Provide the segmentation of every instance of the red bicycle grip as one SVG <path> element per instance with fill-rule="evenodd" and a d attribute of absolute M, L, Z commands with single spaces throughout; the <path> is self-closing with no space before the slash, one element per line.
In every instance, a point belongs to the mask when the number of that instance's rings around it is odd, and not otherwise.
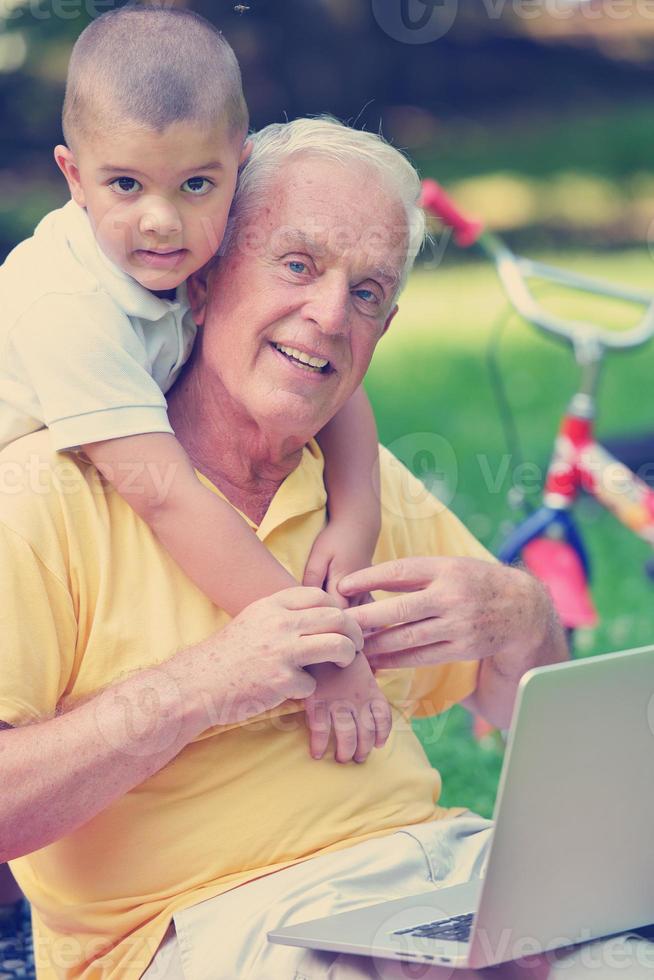
<path fill-rule="evenodd" d="M 461 247 L 469 247 L 475 243 L 483 231 L 483 223 L 476 219 L 465 216 L 458 208 L 454 202 L 439 184 L 431 179 L 425 179 L 422 183 L 420 202 L 421 207 L 431 214 L 437 217 L 447 226 L 454 230 L 456 243 Z"/>

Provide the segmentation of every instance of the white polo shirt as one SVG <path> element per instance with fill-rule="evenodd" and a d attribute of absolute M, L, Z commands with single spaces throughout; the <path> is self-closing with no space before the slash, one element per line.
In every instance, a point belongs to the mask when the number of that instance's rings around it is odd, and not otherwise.
<path fill-rule="evenodd" d="M 98 441 L 148 432 L 172 432 L 167 416 L 165 396 L 191 352 L 197 329 L 191 315 L 185 287 L 179 287 L 174 303 L 156 296 L 112 263 L 98 247 L 86 212 L 73 201 L 43 218 L 32 237 L 15 248 L 0 268 L 0 447 L 47 425 L 56 451 Z"/>

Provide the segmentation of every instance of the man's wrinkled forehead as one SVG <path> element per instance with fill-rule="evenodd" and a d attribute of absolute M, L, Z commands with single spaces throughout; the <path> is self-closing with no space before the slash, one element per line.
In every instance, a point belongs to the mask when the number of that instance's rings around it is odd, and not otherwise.
<path fill-rule="evenodd" d="M 250 211 L 248 220 L 242 224 L 238 236 L 241 249 L 277 257 L 293 251 L 304 251 L 317 260 L 347 260 L 353 272 L 369 275 L 374 271 L 399 282 L 405 263 L 409 241 L 409 231 L 405 209 L 397 194 L 366 164 L 346 165 L 318 154 L 302 154 L 286 160 L 262 195 L 260 206 Z"/>

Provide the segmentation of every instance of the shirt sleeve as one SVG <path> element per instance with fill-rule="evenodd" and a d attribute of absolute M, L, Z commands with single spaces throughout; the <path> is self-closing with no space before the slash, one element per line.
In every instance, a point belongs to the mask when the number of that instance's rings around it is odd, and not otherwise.
<path fill-rule="evenodd" d="M 0 523 L 0 577 L 2 600 L 0 616 L 0 720 L 15 726 L 52 717 L 69 681 L 73 669 L 76 645 L 77 627 L 72 598 L 66 586 L 37 556 L 29 544 L 16 532 Z"/>
<path fill-rule="evenodd" d="M 113 438 L 151 432 L 173 432 L 167 417 L 165 397 L 152 377 L 148 354 L 126 315 L 102 292 L 80 295 L 49 295 L 36 302 L 15 325 L 10 335 L 6 355 L 6 367 L 18 383 L 26 384 L 36 394 L 44 423 L 50 431 L 54 448 L 59 451 Z"/>

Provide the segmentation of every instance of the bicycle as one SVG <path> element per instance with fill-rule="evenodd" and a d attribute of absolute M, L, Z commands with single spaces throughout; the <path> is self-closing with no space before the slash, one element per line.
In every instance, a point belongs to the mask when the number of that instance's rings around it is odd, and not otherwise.
<path fill-rule="evenodd" d="M 515 255 L 498 236 L 487 231 L 480 221 L 466 216 L 434 180 L 424 180 L 421 201 L 423 208 L 453 230 L 456 243 L 463 248 L 477 247 L 495 266 L 499 278 L 511 304 L 521 317 L 545 334 L 570 344 L 581 373 L 580 383 L 567 408 L 560 423 L 539 506 L 514 528 L 499 549 L 498 556 L 505 563 L 520 561 L 547 586 L 560 619 L 572 639 L 575 629 L 595 625 L 598 616 L 589 589 L 590 565 L 583 538 L 573 516 L 573 506 L 583 492 L 589 493 L 639 537 L 654 545 L 654 490 L 596 441 L 593 426 L 597 415 L 596 394 L 602 362 L 609 351 L 634 349 L 647 343 L 654 335 L 654 293 L 609 284 L 556 267 Z M 638 325 L 618 334 L 586 320 L 566 320 L 547 311 L 536 299 L 527 281 L 535 279 L 579 292 L 624 301 L 645 309 Z"/>

